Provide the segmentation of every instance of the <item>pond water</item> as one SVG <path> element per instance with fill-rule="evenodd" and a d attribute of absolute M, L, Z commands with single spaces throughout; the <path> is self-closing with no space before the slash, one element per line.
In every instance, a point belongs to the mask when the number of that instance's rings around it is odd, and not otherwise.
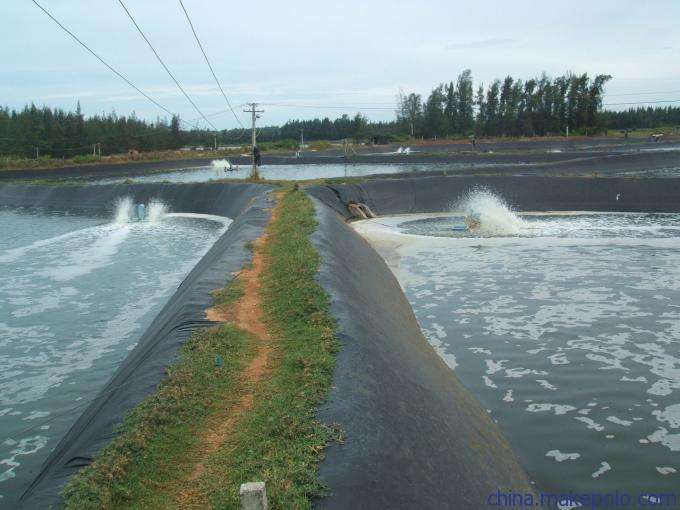
<path fill-rule="evenodd" d="M 646 493 L 680 492 L 680 214 L 611 214 L 591 213 L 517 214 L 487 195 L 462 202 L 455 212 L 440 215 L 396 216 L 355 223 L 357 230 L 371 241 L 393 270 L 412 305 L 426 338 L 459 378 L 496 420 L 539 487 L 548 490 L 595 492 L 625 491 L 648 499 Z M 481 226 L 474 231 L 461 230 L 471 210 L 480 214 Z"/>
<path fill-rule="evenodd" d="M 346 164 L 331 163 L 327 164 L 304 164 L 264 165 L 259 169 L 260 177 L 267 180 L 306 180 L 345 177 L 359 177 L 368 175 L 451 170 L 470 167 L 470 165 L 456 164 L 434 164 L 430 163 L 418 164 L 401 163 L 397 164 Z M 237 170 L 227 171 L 219 167 L 206 166 L 138 176 L 102 179 L 95 182 L 99 184 L 119 183 L 128 180 L 135 182 L 163 182 L 163 181 L 184 183 L 193 182 L 202 182 L 221 179 L 246 179 L 250 176 L 251 166 L 242 164 Z M 479 168 L 501 167 L 505 165 L 477 164 Z"/>
<path fill-rule="evenodd" d="M 148 203 L 145 221 L 134 221 L 134 204 L 128 199 L 120 202 L 113 218 L 77 216 L 73 214 L 21 209 L 0 209 L 0 507 L 20 495 L 65 432 L 97 394 L 190 270 L 230 224 L 228 218 L 173 214 L 160 202 Z"/>

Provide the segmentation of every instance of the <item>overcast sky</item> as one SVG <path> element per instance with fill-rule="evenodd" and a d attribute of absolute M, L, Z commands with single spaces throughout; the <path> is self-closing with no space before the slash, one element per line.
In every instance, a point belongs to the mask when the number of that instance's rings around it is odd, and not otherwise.
<path fill-rule="evenodd" d="M 353 114 L 362 107 L 388 108 L 384 110 L 363 110 L 372 119 L 391 119 L 398 90 L 427 94 L 435 84 L 454 79 L 461 70 L 471 68 L 476 84 L 511 75 L 521 78 L 537 76 L 543 71 L 553 76 L 567 71 L 612 74 L 614 78 L 607 88 L 606 103 L 680 99 L 680 2 L 676 0 L 572 0 L 567 2 L 521 1 L 378 0 L 229 2 L 214 0 L 183 0 L 198 33 L 229 98 L 245 124 L 247 119 L 240 105 L 252 101 L 293 104 L 297 106 L 264 105 L 263 124 L 277 124 L 291 118 Z M 85 114 L 114 111 L 152 119 L 165 114 L 134 91 L 65 34 L 29 0 L 3 0 L 0 12 L 3 21 L 0 57 L 0 103 L 17 108 L 31 102 L 72 109 L 79 99 Z M 198 116 L 167 76 L 116 0 L 38 0 L 91 48 L 159 102 L 188 120 Z M 126 4 L 171 70 L 206 115 L 226 108 L 192 35 L 177 0 L 126 0 Z M 226 114 L 212 118 L 219 129 L 238 126 L 234 117 Z"/>

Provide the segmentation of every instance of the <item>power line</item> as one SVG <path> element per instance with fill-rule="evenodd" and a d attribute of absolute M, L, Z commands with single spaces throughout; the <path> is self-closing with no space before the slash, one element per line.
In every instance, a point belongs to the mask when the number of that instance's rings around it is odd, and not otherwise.
<path fill-rule="evenodd" d="M 396 107 L 383 107 L 373 106 L 351 105 L 315 105 L 303 104 L 285 103 L 267 102 L 259 103 L 259 104 L 279 107 L 300 108 L 323 109 L 366 110 L 395 111 Z"/>
<path fill-rule="evenodd" d="M 625 93 L 613 94 L 605 93 L 604 95 L 608 97 L 634 96 L 643 95 L 652 95 L 669 94 L 673 94 L 680 93 L 680 90 L 672 90 L 674 91 L 654 92 L 645 92 Z"/>
<path fill-rule="evenodd" d="M 615 106 L 634 105 L 651 104 L 672 103 L 676 103 L 680 102 L 680 100 L 658 100 L 656 101 L 651 101 L 631 102 L 611 103 L 603 104 L 603 106 Z"/>
<path fill-rule="evenodd" d="M 193 33 L 195 39 L 199 47 L 210 70 L 213 77 L 219 88 L 221 93 L 225 100 L 227 104 L 229 109 L 240 126 L 245 129 L 244 125 L 242 123 L 234 110 L 221 85 L 202 45 L 193 24 L 189 15 L 182 1 L 183 0 L 179 0 L 179 2 L 190 26 Z"/>
<path fill-rule="evenodd" d="M 153 46 L 123 2 L 122 0 L 117 0 L 123 8 L 141 36 L 145 41 L 154 54 L 157 59 L 164 69 L 174 82 L 185 97 L 199 114 L 203 120 L 217 132 L 217 129 L 205 116 L 195 103 L 190 97 L 169 69 Z"/>
<path fill-rule="evenodd" d="M 40 4 L 35 0 L 31 1 L 38 7 L 62 29 L 74 39 L 78 43 L 110 70 L 130 86 L 156 106 L 173 117 L 175 114 L 144 92 L 120 72 L 117 70 L 96 53 L 72 32 L 67 28 Z M 181 119 L 179 120 L 193 127 L 195 126 Z"/>

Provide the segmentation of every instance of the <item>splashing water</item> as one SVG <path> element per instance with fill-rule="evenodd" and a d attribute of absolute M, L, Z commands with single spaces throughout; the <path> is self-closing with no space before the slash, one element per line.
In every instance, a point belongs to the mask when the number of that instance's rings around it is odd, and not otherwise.
<path fill-rule="evenodd" d="M 213 160 L 211 163 L 212 168 L 215 170 L 230 170 L 232 166 L 230 162 L 228 160 L 224 159 L 219 159 L 221 160 Z"/>
<path fill-rule="evenodd" d="M 156 199 L 152 199 L 148 205 L 147 220 L 151 223 L 156 223 L 160 221 L 164 218 L 168 211 L 168 206 L 164 203 Z"/>
<path fill-rule="evenodd" d="M 519 234 L 520 230 L 524 225 L 524 221 L 515 214 L 503 199 L 488 190 L 480 189 L 475 189 L 464 196 L 458 201 L 454 208 L 455 210 L 462 211 L 467 216 L 475 216 L 479 217 L 479 227 L 477 231 L 478 234 L 487 236 L 510 235 L 515 235 Z"/>
<path fill-rule="evenodd" d="M 133 201 L 131 197 L 124 197 L 117 200 L 116 205 L 114 216 L 114 224 L 125 224 L 129 222 L 132 216 L 134 206 Z"/>

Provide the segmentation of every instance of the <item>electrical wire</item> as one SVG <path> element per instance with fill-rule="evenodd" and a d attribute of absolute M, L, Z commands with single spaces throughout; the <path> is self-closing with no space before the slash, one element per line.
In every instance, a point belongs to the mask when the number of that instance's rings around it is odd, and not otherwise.
<path fill-rule="evenodd" d="M 643 92 L 627 93 L 623 93 L 613 94 L 605 93 L 604 95 L 608 97 L 634 96 L 643 95 L 654 95 L 669 94 L 673 94 L 680 93 L 680 90 L 672 90 L 674 91 L 654 92 Z"/>
<path fill-rule="evenodd" d="M 207 124 L 212 127 L 213 130 L 218 131 L 216 127 L 209 121 L 195 103 L 190 97 L 169 69 L 147 37 L 141 29 L 137 22 L 123 2 L 122 0 L 118 0 L 118 1 L 134 25 L 141 36 L 150 48 L 161 65 L 174 82 L 178 88 L 196 111 Z"/>
<path fill-rule="evenodd" d="M 237 115 L 224 91 L 222 86 L 208 58 L 204 48 L 199 38 L 189 15 L 182 0 L 178 0 L 185 15 L 196 41 L 204 57 L 204 58 L 219 89 L 235 119 L 240 126 L 245 129 L 245 127 Z"/>
<path fill-rule="evenodd" d="M 365 110 L 395 111 L 396 107 L 386 107 L 351 105 L 317 105 L 303 104 L 287 103 L 265 102 L 260 102 L 261 105 L 280 107 L 301 108 L 324 109 Z"/>
<path fill-rule="evenodd" d="M 680 102 L 680 100 L 658 100 L 656 101 L 651 101 L 631 102 L 611 103 L 603 104 L 603 106 L 615 106 L 634 105 L 653 104 L 672 103 L 676 103 Z"/>
<path fill-rule="evenodd" d="M 35 0 L 30 0 L 39 8 L 63 30 L 75 40 L 79 44 L 110 70 L 153 104 L 168 114 L 174 116 L 175 114 L 144 92 L 120 72 L 107 62 L 95 52 L 71 31 L 67 28 L 54 16 Z M 195 126 L 180 118 L 180 121 L 195 128 Z"/>

